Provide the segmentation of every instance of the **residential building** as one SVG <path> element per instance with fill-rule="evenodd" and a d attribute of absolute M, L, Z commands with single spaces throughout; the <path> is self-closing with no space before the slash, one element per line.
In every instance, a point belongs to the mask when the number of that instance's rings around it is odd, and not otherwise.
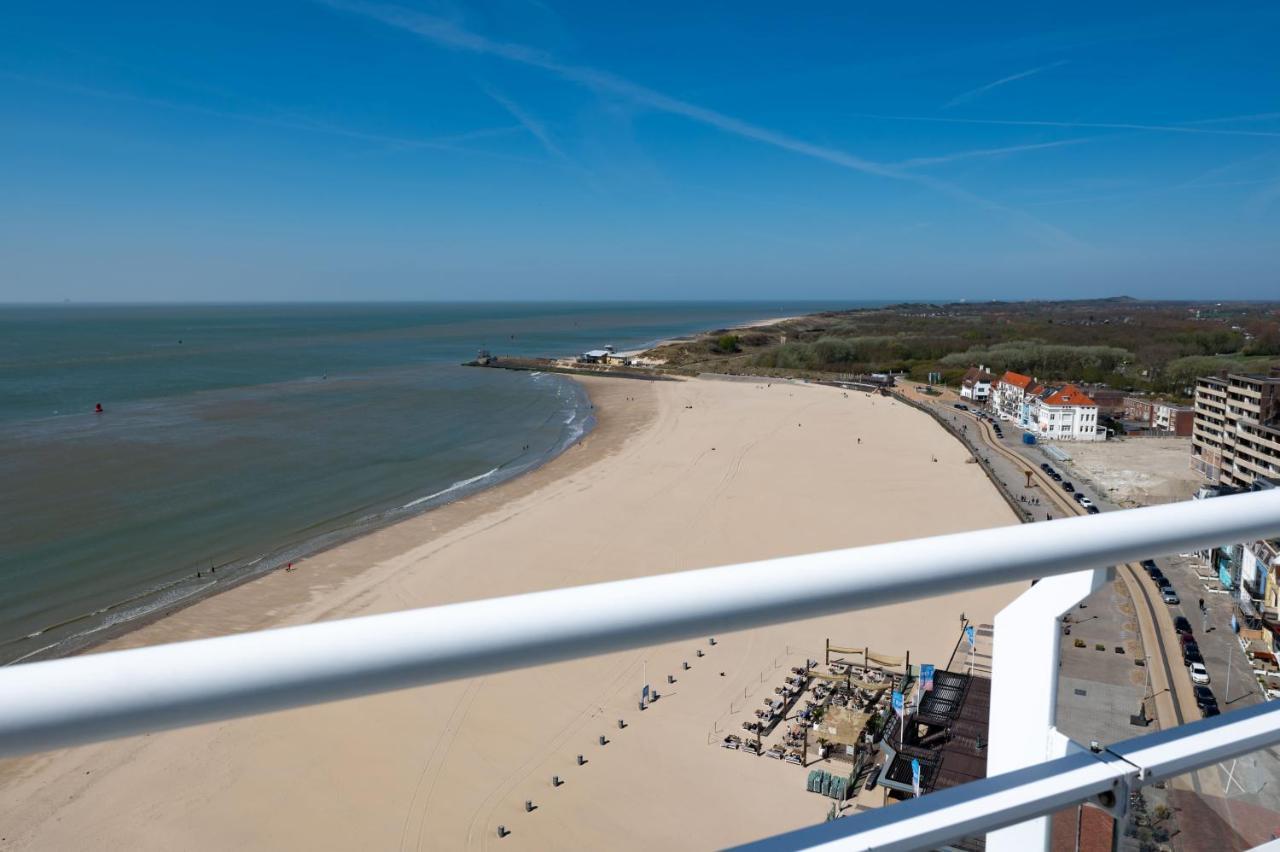
<path fill-rule="evenodd" d="M 1234 614 L 1236 631 L 1252 656 L 1280 654 L 1280 539 L 1264 540 L 1226 544 L 1199 552 L 1217 576 L 1219 585 L 1233 596 L 1235 604 Z M 1268 490 L 1280 487 L 1280 480 L 1258 477 L 1247 487 L 1220 485 L 1205 486 L 1195 495 L 1198 500 L 1250 491 Z"/>
<path fill-rule="evenodd" d="M 1158 432 L 1167 433 L 1174 436 L 1185 437 L 1190 436 L 1192 432 L 1194 419 L 1194 411 L 1192 407 L 1165 402 L 1158 402 L 1155 407 L 1152 423 L 1153 428 Z"/>
<path fill-rule="evenodd" d="M 1260 477 L 1280 477 L 1280 374 L 1273 370 L 1273 375 L 1249 374 L 1230 374 L 1225 377 L 1201 377 L 1196 384 L 1192 434 L 1192 466 L 1212 482 L 1230 486 L 1247 487 Z"/>
<path fill-rule="evenodd" d="M 1125 420 L 1149 426 L 1153 422 L 1156 400 L 1148 397 L 1139 397 L 1127 396 L 1124 400 L 1124 411 L 1123 416 Z"/>
<path fill-rule="evenodd" d="M 1098 405 L 1076 385 L 1068 384 L 1058 388 L 1050 388 L 1042 392 L 1035 407 L 1035 429 L 1043 439 L 1081 441 L 1105 440 L 1106 433 L 1098 426 Z"/>
<path fill-rule="evenodd" d="M 1144 429 L 1179 436 L 1191 436 L 1194 422 L 1194 410 L 1191 406 L 1180 405 L 1152 398 L 1131 396 L 1124 399 L 1124 418 L 1127 427 L 1140 431 Z"/>
<path fill-rule="evenodd" d="M 963 376 L 959 393 L 961 397 L 980 403 L 986 402 L 990 398 L 994 379 L 992 375 L 986 371 L 985 366 L 981 365 L 975 367 L 970 367 Z"/>
<path fill-rule="evenodd" d="M 1037 400 L 1037 395 L 1043 388 L 1031 377 L 1007 370 L 994 387 L 992 393 L 992 403 L 999 417 L 1003 419 L 1016 422 L 1024 429 L 1030 429 L 1035 420 L 1034 411 Z"/>
<path fill-rule="evenodd" d="M 1100 417 L 1120 417 L 1124 415 L 1126 396 L 1125 392 L 1099 384 L 1082 384 L 1078 386 L 1097 404 Z"/>

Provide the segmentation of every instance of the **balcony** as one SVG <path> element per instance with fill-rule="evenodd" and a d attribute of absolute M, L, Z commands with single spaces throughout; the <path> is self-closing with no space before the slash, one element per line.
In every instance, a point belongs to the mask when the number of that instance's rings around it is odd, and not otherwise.
<path fill-rule="evenodd" d="M 0 669 L 0 756 L 16 755 L 347 698 L 894 603 L 995 583 L 1040 581 L 998 615 L 993 660 L 988 777 L 893 805 L 755 843 L 751 849 L 795 849 L 838 843 L 847 849 L 926 849 L 985 833 L 993 850 L 1045 848 L 1048 814 L 1080 802 L 1122 811 L 1131 790 L 1280 742 L 1280 702 L 1267 703 L 1090 751 L 1085 747 L 1064 754 L 1052 733 L 1061 614 L 1108 579 L 1108 566 L 1142 558 L 1280 536 L 1280 489 L 684 572 L 21 665 Z"/>

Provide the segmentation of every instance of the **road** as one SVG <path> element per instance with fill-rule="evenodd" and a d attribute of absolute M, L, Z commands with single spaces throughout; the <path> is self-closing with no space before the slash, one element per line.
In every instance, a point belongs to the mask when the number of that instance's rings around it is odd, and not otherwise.
<path fill-rule="evenodd" d="M 1152 685 L 1154 716 L 1161 728 L 1169 728 L 1200 717 L 1188 673 L 1182 662 L 1181 650 L 1169 608 L 1156 594 L 1156 588 L 1139 564 L 1126 564 L 1115 568 L 1134 603 Z M 990 423 L 972 411 L 961 411 L 953 408 L 959 398 L 949 391 L 935 397 L 916 392 L 913 387 L 899 388 L 905 397 L 930 405 L 942 416 L 963 418 L 966 424 L 965 434 L 974 436 L 994 455 L 1004 459 L 1012 470 L 1029 472 L 1041 505 L 1030 507 L 1033 517 L 1064 517 L 1086 514 L 1085 510 L 1039 467 L 1040 459 L 1027 456 L 1021 444 L 1013 445 L 1014 437 L 1020 437 L 1021 430 L 1011 425 L 1004 440 L 997 438 Z M 1112 507 L 1102 495 L 1090 494 L 1091 498 L 1102 512 Z M 1022 483 L 1017 474 L 1009 474 L 1013 482 Z"/>

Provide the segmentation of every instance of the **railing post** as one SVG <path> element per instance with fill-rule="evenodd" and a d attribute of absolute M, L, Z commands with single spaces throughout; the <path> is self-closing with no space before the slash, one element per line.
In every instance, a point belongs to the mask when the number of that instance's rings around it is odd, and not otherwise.
<path fill-rule="evenodd" d="M 1061 617 L 1104 583 L 1113 572 L 1109 569 L 1088 569 L 1041 580 L 995 615 L 987 772 L 989 777 L 1034 765 L 1064 755 L 1067 742 L 1054 728 L 1062 628 Z M 1050 816 L 1043 816 L 988 834 L 986 847 L 993 852 L 1026 852 L 1049 849 Z"/>

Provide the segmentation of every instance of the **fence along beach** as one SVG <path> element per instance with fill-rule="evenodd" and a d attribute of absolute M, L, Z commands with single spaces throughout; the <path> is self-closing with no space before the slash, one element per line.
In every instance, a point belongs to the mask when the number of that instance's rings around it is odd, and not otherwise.
<path fill-rule="evenodd" d="M 955 644 L 959 613 L 983 623 L 1021 588 L 1005 586 L 723 636 L 700 657 L 685 642 L 76 749 L 0 765 L 0 811 L 24 814 L 20 825 L 6 826 L 6 843 L 20 849 L 68 849 L 91 835 L 104 845 L 145 849 L 271 845 L 322 848 L 484 848 L 496 842 L 496 826 L 506 825 L 512 847 L 717 847 L 821 821 L 827 805 L 805 791 L 805 769 L 721 749 L 718 740 L 735 729 L 787 668 L 820 656 L 827 636 L 911 651 L 913 660 L 945 662 Z M 117 648 L 421 606 L 1011 523 L 1011 512 L 961 446 L 924 415 L 892 399 L 798 383 L 703 380 L 651 382 L 585 378 L 600 425 L 577 446 L 530 474 L 298 562 L 294 573 L 276 573 L 209 599 L 107 644 Z M 645 675 L 663 697 L 641 713 L 636 706 Z"/>

